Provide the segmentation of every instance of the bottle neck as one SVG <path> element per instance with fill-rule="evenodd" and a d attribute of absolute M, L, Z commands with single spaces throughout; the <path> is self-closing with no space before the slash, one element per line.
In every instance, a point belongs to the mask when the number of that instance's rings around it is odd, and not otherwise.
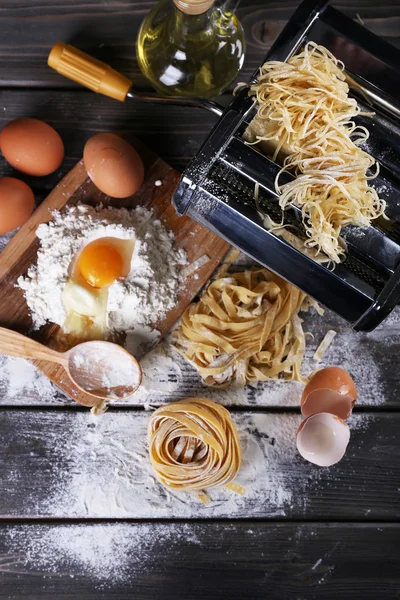
<path fill-rule="evenodd" d="M 173 0 L 176 7 L 182 12 L 187 15 L 193 15 L 191 16 L 200 15 L 206 13 L 214 4 L 215 0 Z"/>
<path fill-rule="evenodd" d="M 174 0 L 175 7 L 175 12 L 172 24 L 171 35 L 171 41 L 179 47 L 184 48 L 188 42 L 194 38 L 198 39 L 198 35 L 209 32 L 212 29 L 213 23 L 212 17 L 213 13 L 212 7 L 215 2 L 208 2 L 209 9 L 203 12 L 194 14 L 183 11 L 178 7 L 180 0 Z"/>

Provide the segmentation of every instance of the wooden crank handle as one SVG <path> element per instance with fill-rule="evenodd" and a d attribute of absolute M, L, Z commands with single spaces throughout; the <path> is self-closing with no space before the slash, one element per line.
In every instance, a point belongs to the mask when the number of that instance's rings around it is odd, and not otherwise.
<path fill-rule="evenodd" d="M 29 359 L 44 360 L 64 364 L 68 364 L 68 359 L 61 353 L 55 351 L 17 332 L 4 328 L 0 327 L 0 353 L 8 356 L 25 358 Z"/>
<path fill-rule="evenodd" d="M 57 42 L 52 49 L 48 58 L 48 65 L 62 75 L 96 92 L 124 102 L 133 82 L 106 64 L 98 60 L 70 45 L 65 44 L 61 42 Z"/>

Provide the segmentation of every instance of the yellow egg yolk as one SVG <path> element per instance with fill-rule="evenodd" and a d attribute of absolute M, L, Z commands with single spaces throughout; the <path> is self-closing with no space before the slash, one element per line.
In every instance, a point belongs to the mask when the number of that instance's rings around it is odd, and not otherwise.
<path fill-rule="evenodd" d="M 110 286 L 115 280 L 121 277 L 123 268 L 123 258 L 117 249 L 112 245 L 100 240 L 95 240 L 87 245 L 82 251 L 79 257 L 78 262 L 79 271 L 88 284 L 96 288 L 101 288 Z"/>

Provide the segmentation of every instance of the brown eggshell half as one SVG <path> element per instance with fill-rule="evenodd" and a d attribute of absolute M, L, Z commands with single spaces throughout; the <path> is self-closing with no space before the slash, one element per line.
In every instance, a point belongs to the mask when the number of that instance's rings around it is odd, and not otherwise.
<path fill-rule="evenodd" d="M 326 389 L 320 389 L 310 392 L 301 407 L 302 416 L 308 417 L 321 412 L 330 413 L 342 419 L 347 419 L 351 413 L 356 400 L 349 396 L 340 394 L 332 390 Z"/>
<path fill-rule="evenodd" d="M 301 400 L 301 412 L 306 417 L 323 412 L 330 413 L 335 415 L 342 419 L 348 418 L 357 399 L 357 391 L 353 380 L 349 374 L 343 369 L 336 367 L 329 367 L 316 372 L 305 388 Z"/>

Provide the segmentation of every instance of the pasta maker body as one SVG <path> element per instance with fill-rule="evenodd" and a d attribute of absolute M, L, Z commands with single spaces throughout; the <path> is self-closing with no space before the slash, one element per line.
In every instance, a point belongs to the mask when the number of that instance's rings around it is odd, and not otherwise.
<path fill-rule="evenodd" d="M 344 62 L 351 93 L 369 111 L 374 110 L 375 117 L 360 117 L 360 124 L 367 126 L 370 132 L 367 151 L 380 162 L 380 174 L 372 183 L 387 202 L 386 218 L 379 218 L 369 227 L 348 226 L 341 231 L 346 248 L 346 259 L 334 268 L 317 262 L 302 252 L 287 240 L 265 229 L 254 196 L 264 212 L 275 221 L 281 221 L 282 215 L 274 182 L 281 167 L 243 140 L 243 134 L 255 114 L 254 98 L 249 97 L 248 86 L 242 88 L 225 110 L 200 150 L 183 174 L 173 200 L 178 215 L 186 214 L 224 238 L 249 256 L 287 280 L 345 319 L 357 330 L 369 331 L 374 329 L 400 301 L 400 96 L 398 91 L 400 51 L 330 6 L 327 0 L 305 0 L 291 18 L 265 59 L 284 61 L 299 51 L 306 42 L 312 40 L 327 47 L 336 57 Z M 284 213 L 284 221 L 291 233 L 300 239 L 304 234 L 300 210 L 293 206 Z M 248 84 L 257 80 L 258 69 Z M 293 176 L 284 173 L 288 180 Z"/>

